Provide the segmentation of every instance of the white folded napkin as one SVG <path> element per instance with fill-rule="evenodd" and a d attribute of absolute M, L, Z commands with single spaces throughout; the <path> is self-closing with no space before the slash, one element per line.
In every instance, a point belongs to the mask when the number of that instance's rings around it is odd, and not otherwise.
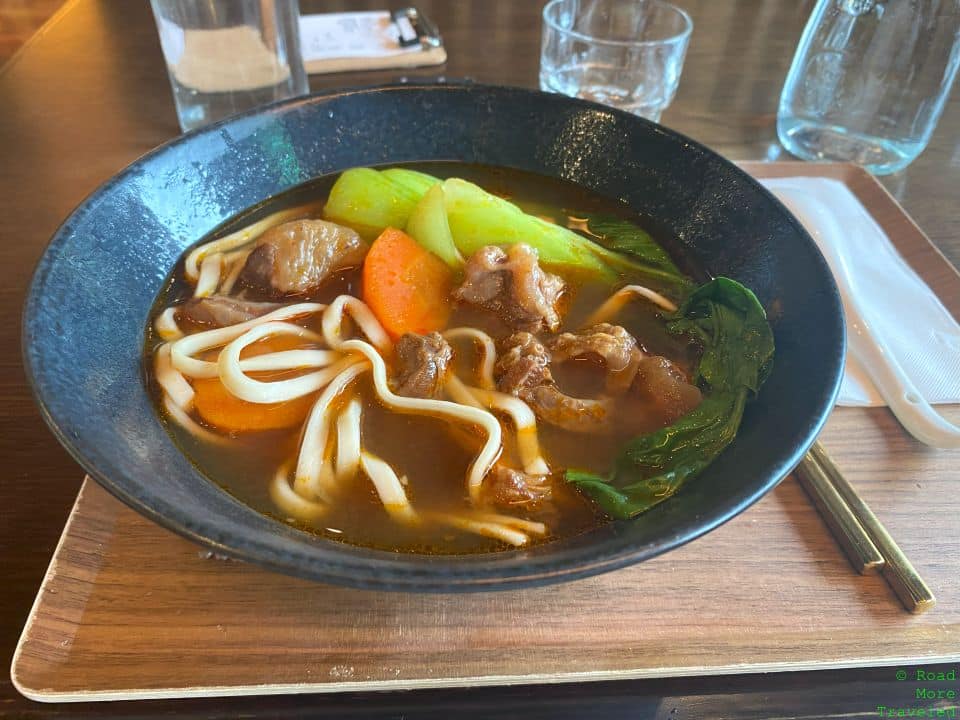
<path fill-rule="evenodd" d="M 885 234 L 853 193 L 842 182 L 824 178 L 796 177 L 761 180 L 793 213 L 822 248 L 826 243 L 834 248 L 867 296 L 859 298 L 861 311 L 873 331 L 884 339 L 898 362 L 928 402 L 937 404 L 960 403 L 960 327 L 934 293 L 900 256 Z M 881 406 L 886 404 L 860 365 L 848 357 L 838 403 L 850 406 Z"/>

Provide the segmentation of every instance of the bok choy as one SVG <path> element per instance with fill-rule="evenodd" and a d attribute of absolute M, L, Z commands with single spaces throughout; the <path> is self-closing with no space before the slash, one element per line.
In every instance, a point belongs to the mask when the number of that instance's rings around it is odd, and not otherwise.
<path fill-rule="evenodd" d="M 456 178 L 450 178 L 442 184 L 448 223 L 455 245 L 464 256 L 468 256 L 488 244 L 507 245 L 524 243 L 536 249 L 542 264 L 571 268 L 599 279 L 615 280 L 619 277 L 618 269 L 628 269 L 631 264 L 627 258 L 611 252 L 568 229 L 525 213 L 513 203 L 487 192 L 475 184 Z"/>
<path fill-rule="evenodd" d="M 413 209 L 431 186 L 440 181 L 436 178 L 420 172 L 397 168 L 381 171 L 368 168 L 353 168 L 343 172 L 332 187 L 324 211 L 324 216 L 329 220 L 351 227 L 367 239 L 373 239 L 387 227 L 404 228 Z"/>
<path fill-rule="evenodd" d="M 676 334 L 687 333 L 703 345 L 703 352 L 694 378 L 704 392 L 705 398 L 698 407 L 669 426 L 655 432 L 637 437 L 625 445 L 609 477 L 572 470 L 567 471 L 566 479 L 595 500 L 612 517 L 623 519 L 635 516 L 672 495 L 684 481 L 696 475 L 718 456 L 733 439 L 739 427 L 746 402 L 755 395 L 769 373 L 774 352 L 773 336 L 764 311 L 754 294 L 739 283 L 726 278 L 718 278 L 703 285 L 693 292 L 668 322 L 669 331 Z"/>
<path fill-rule="evenodd" d="M 526 213 L 514 204 L 462 179 L 452 178 L 443 181 L 419 172 L 397 168 L 380 171 L 367 168 L 356 168 L 344 172 L 333 186 L 325 210 L 328 219 L 350 226 L 370 239 L 388 227 L 404 229 L 422 246 L 438 256 L 454 269 L 460 268 L 466 258 L 483 246 L 491 244 L 505 246 L 522 242 L 536 249 L 544 265 L 578 272 L 581 276 L 611 283 L 621 280 L 646 282 L 680 299 L 692 289 L 690 283 L 649 236 L 631 223 L 615 218 L 599 218 L 591 222 L 591 230 L 600 243 L 566 228 Z"/>
<path fill-rule="evenodd" d="M 423 247 L 438 256 L 453 269 L 459 269 L 464 265 L 465 261 L 454 241 L 448 220 L 443 183 L 438 183 L 431 187 L 412 211 L 407 222 L 406 231 Z"/>

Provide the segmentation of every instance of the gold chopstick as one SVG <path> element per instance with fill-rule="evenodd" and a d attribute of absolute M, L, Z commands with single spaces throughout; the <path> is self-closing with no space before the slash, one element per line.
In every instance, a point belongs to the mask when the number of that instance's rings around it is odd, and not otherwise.
<path fill-rule="evenodd" d="M 880 521 L 842 475 L 819 443 L 815 443 L 809 453 L 829 479 L 831 483 L 880 552 L 884 560 L 882 571 L 884 577 L 895 592 L 906 609 L 914 613 L 921 613 L 933 607 L 936 601 L 934 595 Z"/>
<path fill-rule="evenodd" d="M 802 460 L 796 471 L 797 477 L 847 556 L 852 566 L 861 574 L 876 572 L 884 566 L 884 558 L 864 528 L 831 481 L 826 472 L 809 452 Z"/>

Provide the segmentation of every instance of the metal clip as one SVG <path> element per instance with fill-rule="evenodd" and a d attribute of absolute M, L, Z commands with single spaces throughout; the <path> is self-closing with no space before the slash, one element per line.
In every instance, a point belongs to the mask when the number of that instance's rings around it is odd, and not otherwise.
<path fill-rule="evenodd" d="M 414 7 L 409 7 L 392 11 L 391 17 L 398 30 L 399 35 L 398 42 L 401 47 L 408 47 L 419 44 L 426 49 L 440 47 L 442 42 L 437 28 L 432 21 Z"/>

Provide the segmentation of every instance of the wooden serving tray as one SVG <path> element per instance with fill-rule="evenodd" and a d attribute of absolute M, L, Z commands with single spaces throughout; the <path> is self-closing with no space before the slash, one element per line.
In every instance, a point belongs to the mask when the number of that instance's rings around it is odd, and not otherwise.
<path fill-rule="evenodd" d="M 81 490 L 25 628 L 13 662 L 12 679 L 19 690 L 34 700 L 61 701 L 395 689 L 757 672 L 959 661 L 960 653 L 960 451 L 933 451 L 908 437 L 887 409 L 837 408 L 822 437 L 827 449 L 904 549 L 939 599 L 936 608 L 919 617 L 906 613 L 880 576 L 856 576 L 794 478 L 787 479 L 754 507 L 702 539 L 639 566 L 552 587 L 499 593 L 427 595 L 358 591 L 303 581 L 217 558 L 137 515 L 88 480 Z M 853 189 L 909 261 L 945 301 L 955 316 L 960 316 L 960 277 L 874 179 L 853 166 L 778 163 L 746 166 L 756 176 L 816 175 L 839 178 Z"/>

